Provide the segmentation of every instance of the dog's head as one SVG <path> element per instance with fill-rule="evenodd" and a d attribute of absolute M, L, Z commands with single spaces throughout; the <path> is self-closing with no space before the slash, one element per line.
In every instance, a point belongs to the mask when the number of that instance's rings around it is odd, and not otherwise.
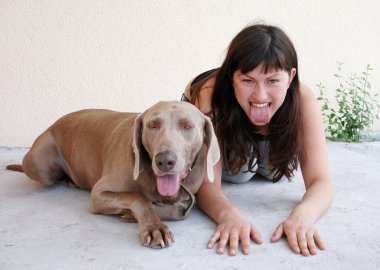
<path fill-rule="evenodd" d="M 208 117 L 202 114 L 196 107 L 189 103 L 178 101 L 167 101 L 165 102 L 159 102 L 143 113 L 136 118 L 134 127 L 133 146 L 135 157 L 135 164 L 133 174 L 135 181 L 143 169 L 144 164 L 143 160 L 142 149 L 143 147 L 149 155 L 152 161 L 152 168 L 154 173 L 157 177 L 157 189 L 162 196 L 173 196 L 178 192 L 181 180 L 185 178 L 191 169 L 197 155 L 205 144 L 207 151 L 207 159 L 206 170 L 209 181 L 213 182 L 214 178 L 213 167 L 220 158 L 220 153 L 218 144 L 211 121 Z"/>

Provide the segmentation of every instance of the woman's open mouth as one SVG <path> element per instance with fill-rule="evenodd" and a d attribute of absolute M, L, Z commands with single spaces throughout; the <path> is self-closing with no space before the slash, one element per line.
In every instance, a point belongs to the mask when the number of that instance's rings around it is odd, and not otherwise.
<path fill-rule="evenodd" d="M 266 102 L 268 103 L 258 103 L 248 102 L 251 104 L 249 105 L 254 107 L 261 108 L 271 105 L 269 104 L 271 103 Z"/>
<path fill-rule="evenodd" d="M 259 103 L 249 102 L 250 108 L 250 110 L 249 117 L 253 124 L 265 124 L 269 123 L 270 119 L 270 104 L 269 102 L 263 103 Z"/>

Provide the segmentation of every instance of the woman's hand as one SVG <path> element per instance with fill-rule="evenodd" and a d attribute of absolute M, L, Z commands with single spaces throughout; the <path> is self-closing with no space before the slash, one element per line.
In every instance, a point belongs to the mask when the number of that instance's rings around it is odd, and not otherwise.
<path fill-rule="evenodd" d="M 294 252 L 298 254 L 300 253 L 305 256 L 317 254 L 317 250 L 316 245 L 319 249 L 324 250 L 325 246 L 316 229 L 312 221 L 311 223 L 306 216 L 292 214 L 291 216 L 278 226 L 272 237 L 271 242 L 273 243 L 279 241 L 283 235 L 286 235 L 288 243 L 290 247 Z"/>
<path fill-rule="evenodd" d="M 240 215 L 231 216 L 222 221 L 216 228 L 215 232 L 212 236 L 207 246 L 210 250 L 218 240 L 219 242 L 216 253 L 223 254 L 226 246 L 229 245 L 229 250 L 228 254 L 232 256 L 236 255 L 238 251 L 239 242 L 241 243 L 242 253 L 246 255 L 250 253 L 250 239 L 251 239 L 258 244 L 261 244 L 262 242 L 261 236 L 259 232 L 250 222 Z"/>

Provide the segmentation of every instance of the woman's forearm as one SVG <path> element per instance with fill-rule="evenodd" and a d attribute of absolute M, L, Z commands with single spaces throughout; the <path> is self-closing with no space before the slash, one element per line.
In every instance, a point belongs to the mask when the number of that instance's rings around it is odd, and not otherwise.
<path fill-rule="evenodd" d="M 311 222 L 315 223 L 319 218 L 323 216 L 330 207 L 333 201 L 335 194 L 334 188 L 330 181 L 316 181 L 309 187 L 308 187 L 303 197 L 301 202 L 293 209 L 291 215 L 306 215 L 310 218 Z"/>
<path fill-rule="evenodd" d="M 212 219 L 218 224 L 220 223 L 225 219 L 232 215 L 240 214 L 239 213 L 238 209 L 231 204 L 228 199 L 223 193 L 220 187 L 218 187 L 216 183 L 204 183 L 197 194 L 197 203 L 201 210 L 203 211 Z M 216 186 L 210 186 L 215 185 Z"/>

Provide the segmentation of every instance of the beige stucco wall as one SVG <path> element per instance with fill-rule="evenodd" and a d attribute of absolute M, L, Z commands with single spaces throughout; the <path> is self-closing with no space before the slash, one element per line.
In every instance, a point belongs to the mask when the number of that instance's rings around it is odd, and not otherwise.
<path fill-rule="evenodd" d="M 243 27 L 260 19 L 282 27 L 292 39 L 298 52 L 300 64 L 299 71 L 302 80 L 316 91 L 316 83 L 322 82 L 333 90 L 335 86 L 333 75 L 337 60 L 343 61 L 348 72 L 361 72 L 368 62 L 374 67 L 372 85 L 380 90 L 380 0 L 358 1 L 351 0 L 333 1 L 311 1 L 283 0 L 273 1 L 251 0 L 199 0 L 157 1 L 113 0 L 107 1 L 63 0 L 0 0 L 0 146 L 30 146 L 35 138 L 56 119 L 66 113 L 83 108 L 106 108 L 124 111 L 141 111 L 160 100 L 178 99 L 188 81 L 197 74 L 220 65 L 232 37 Z M 380 125 L 378 121 L 374 129 L 379 130 Z"/>

